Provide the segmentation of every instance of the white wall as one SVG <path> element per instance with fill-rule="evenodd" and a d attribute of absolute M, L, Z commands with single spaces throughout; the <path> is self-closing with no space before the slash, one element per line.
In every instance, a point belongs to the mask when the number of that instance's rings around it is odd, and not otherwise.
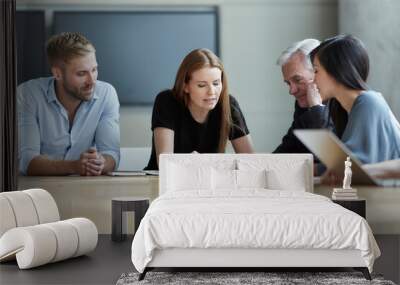
<path fill-rule="evenodd" d="M 204 5 L 217 6 L 220 13 L 220 38 L 221 56 L 227 72 L 231 93 L 238 99 L 247 121 L 257 152 L 270 152 L 277 146 L 291 123 L 294 101 L 290 96 L 282 80 L 280 68 L 274 63 L 282 50 L 295 41 L 311 37 L 322 39 L 337 34 L 337 0 L 213 0 L 163 1 L 149 0 L 145 1 L 123 0 L 110 1 L 102 0 L 78 0 L 74 1 L 58 0 L 17 0 L 18 5 L 31 7 L 47 5 L 56 5 L 67 6 L 73 4 L 94 7 L 141 9 L 148 7 L 167 7 L 195 5 Z M 121 147 L 143 147 L 151 144 L 151 107 L 121 107 Z"/>
<path fill-rule="evenodd" d="M 295 41 L 311 37 L 321 39 L 333 35 L 337 32 L 337 1 L 232 1 L 221 6 L 221 45 L 222 57 L 229 76 L 231 91 L 237 98 L 245 115 L 257 152 L 271 152 L 280 142 L 282 137 L 286 132 L 292 120 L 294 101 L 283 82 L 280 69 L 276 64 L 276 59 L 285 48 Z"/>
<path fill-rule="evenodd" d="M 400 86 L 400 58 L 399 54 L 400 50 L 400 19 L 399 15 L 400 9 L 400 1 L 396 0 L 384 0 L 380 1 L 372 0 L 364 0 L 362 1 L 352 0 L 339 1 L 339 29 L 341 33 L 350 33 L 360 38 L 365 44 L 370 56 L 370 70 L 369 85 L 374 89 L 382 93 L 398 119 L 400 118 L 400 98 L 399 94 Z"/>

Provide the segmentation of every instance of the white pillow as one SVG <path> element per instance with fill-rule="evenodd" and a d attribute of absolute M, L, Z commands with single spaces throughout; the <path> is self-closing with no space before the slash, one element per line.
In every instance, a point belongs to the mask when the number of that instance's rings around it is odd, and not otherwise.
<path fill-rule="evenodd" d="M 169 176 L 167 182 L 167 187 L 168 191 L 181 191 L 197 189 L 212 189 L 211 178 L 211 167 L 207 166 L 196 166 L 186 167 L 188 166 L 173 163 L 169 163 L 168 166 L 169 167 L 168 172 Z"/>
<path fill-rule="evenodd" d="M 264 168 L 263 170 L 236 170 L 237 186 L 239 188 L 267 188 L 267 172 Z"/>
<path fill-rule="evenodd" d="M 223 189 L 226 190 L 236 190 L 237 188 L 236 170 L 226 169 L 220 169 L 212 168 L 212 189 L 215 190 Z"/>
<path fill-rule="evenodd" d="M 241 188 L 267 188 L 266 170 L 224 170 L 212 168 L 212 185 L 213 190 L 228 190 L 232 191 L 237 190 Z"/>
<path fill-rule="evenodd" d="M 308 167 L 306 161 L 293 159 L 290 157 L 286 158 L 273 159 L 237 159 L 237 165 L 239 170 L 251 170 L 255 171 L 261 169 L 266 169 L 266 175 L 267 187 L 268 189 L 279 190 L 306 191 L 306 186 L 310 183 L 307 177 L 312 175 Z"/>
<path fill-rule="evenodd" d="M 307 185 L 306 176 L 304 170 L 304 164 L 298 164 L 297 167 L 290 170 L 290 173 L 286 173 L 285 171 L 280 171 L 273 169 L 267 171 L 267 179 L 268 183 L 267 186 L 269 189 L 276 190 L 302 191 L 306 192 L 305 185 Z"/>

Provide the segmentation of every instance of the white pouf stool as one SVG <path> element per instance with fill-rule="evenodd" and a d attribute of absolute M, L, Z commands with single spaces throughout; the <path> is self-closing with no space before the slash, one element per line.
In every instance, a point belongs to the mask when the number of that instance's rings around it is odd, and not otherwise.
<path fill-rule="evenodd" d="M 26 269 L 61 260 L 82 255 L 94 250 L 97 244 L 98 238 L 98 232 L 94 223 L 88 219 L 84 218 L 76 218 L 60 221 L 60 218 L 57 206 L 52 196 L 46 191 L 42 189 L 29 189 L 31 190 L 7 192 L 0 193 L 0 214 L 1 218 L 0 229 L 0 262 L 16 259 L 20 269 Z"/>

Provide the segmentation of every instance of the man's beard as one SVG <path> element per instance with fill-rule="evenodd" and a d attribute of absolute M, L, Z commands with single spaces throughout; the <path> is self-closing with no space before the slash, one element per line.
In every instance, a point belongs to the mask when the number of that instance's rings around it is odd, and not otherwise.
<path fill-rule="evenodd" d="M 78 100 L 83 101 L 87 101 L 91 100 L 94 90 L 95 84 L 93 84 L 91 88 L 92 90 L 90 93 L 90 95 L 83 95 L 82 90 L 84 88 L 69 88 L 68 84 L 65 83 L 65 80 L 63 83 L 63 87 L 66 92 L 67 93 L 72 97 Z"/>

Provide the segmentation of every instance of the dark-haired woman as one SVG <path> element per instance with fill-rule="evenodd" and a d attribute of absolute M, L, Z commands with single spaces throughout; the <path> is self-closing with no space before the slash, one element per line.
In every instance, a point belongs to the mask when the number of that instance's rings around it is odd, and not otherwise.
<path fill-rule="evenodd" d="M 236 99 L 228 94 L 227 78 L 222 64 L 219 58 L 208 49 L 198 49 L 189 53 L 182 62 L 177 73 L 173 89 L 164 91 L 157 95 L 153 108 L 152 121 L 153 138 L 152 143 L 152 153 L 146 170 L 157 170 L 159 154 L 164 153 L 189 153 L 193 152 L 204 153 L 223 153 L 229 139 L 236 153 L 253 153 L 253 148 L 246 122 Z"/>
<path fill-rule="evenodd" d="M 326 40 L 310 53 L 314 67 L 315 79 L 314 79 L 323 101 L 329 100 L 330 112 L 337 134 L 344 143 L 362 163 L 375 163 L 400 157 L 400 126 L 382 95 L 375 91 L 369 89 L 366 83 L 369 71 L 369 60 L 367 52 L 362 42 L 358 39 L 349 35 L 340 35 Z"/>

